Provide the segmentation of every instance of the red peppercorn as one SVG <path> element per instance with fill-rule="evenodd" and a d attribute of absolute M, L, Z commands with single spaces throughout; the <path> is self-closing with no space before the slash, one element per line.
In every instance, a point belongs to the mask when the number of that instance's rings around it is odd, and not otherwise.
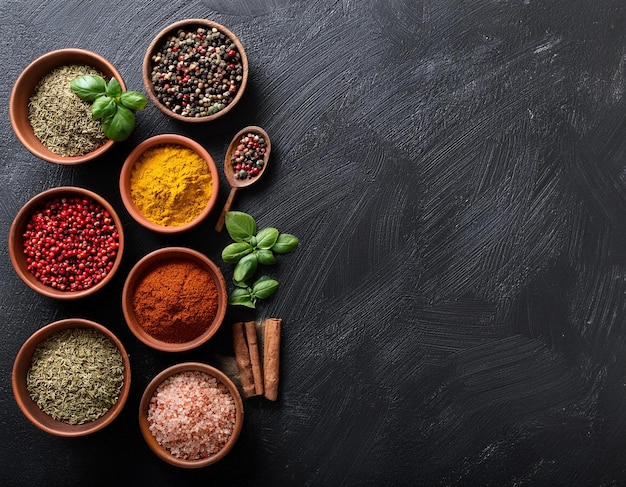
<path fill-rule="evenodd" d="M 67 198 L 54 198 L 45 203 L 41 209 L 33 213 L 23 235 L 23 246 L 27 261 L 29 271 L 43 283 L 56 289 L 75 291 L 89 288 L 102 280 L 112 268 L 119 246 L 119 234 L 107 211 L 94 201 L 73 197 Z"/>

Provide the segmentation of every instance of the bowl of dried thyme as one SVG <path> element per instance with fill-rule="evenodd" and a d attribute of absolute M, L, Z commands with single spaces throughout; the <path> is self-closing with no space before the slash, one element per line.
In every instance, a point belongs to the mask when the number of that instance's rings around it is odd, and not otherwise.
<path fill-rule="evenodd" d="M 53 163 L 68 165 L 80 164 L 94 159 L 102 155 L 112 147 L 114 142 L 104 134 L 101 120 L 94 120 L 92 114 L 92 104 L 78 97 L 70 88 L 71 81 L 79 76 L 88 75 L 98 76 L 109 82 L 113 78 L 118 81 L 121 91 L 125 90 L 125 84 L 118 70 L 105 58 L 93 52 L 77 48 L 68 48 L 49 52 L 32 61 L 21 73 L 14 84 L 10 97 L 9 110 L 11 124 L 18 139 L 24 147 L 37 157 Z"/>
<path fill-rule="evenodd" d="M 247 55 L 241 42 L 234 33 L 221 24 L 210 20 L 197 18 L 177 21 L 161 30 L 149 45 L 143 60 L 142 74 L 144 83 L 148 96 L 158 109 L 170 117 L 183 122 L 209 122 L 221 117 L 231 111 L 242 98 L 247 84 L 249 69 Z"/>
<path fill-rule="evenodd" d="M 20 409 L 29 421 L 45 432 L 58 436 L 67 437 L 85 436 L 100 430 L 111 423 L 121 412 L 129 395 L 131 376 L 130 364 L 127 352 L 119 339 L 106 327 L 95 322 L 79 318 L 70 318 L 48 324 L 36 331 L 24 342 L 15 359 L 12 374 L 12 386 L 15 399 Z"/>

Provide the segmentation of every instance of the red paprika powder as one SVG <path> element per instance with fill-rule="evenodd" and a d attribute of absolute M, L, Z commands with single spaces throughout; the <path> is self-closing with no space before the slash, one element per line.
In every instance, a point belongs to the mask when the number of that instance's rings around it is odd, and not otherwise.
<path fill-rule="evenodd" d="M 138 281 L 131 300 L 138 323 L 146 332 L 156 339 L 170 343 L 182 343 L 195 339 L 205 331 L 213 321 L 217 313 L 218 303 L 217 299 L 218 293 L 217 285 L 212 276 L 196 262 L 182 258 L 173 258 L 160 261 L 146 271 Z"/>

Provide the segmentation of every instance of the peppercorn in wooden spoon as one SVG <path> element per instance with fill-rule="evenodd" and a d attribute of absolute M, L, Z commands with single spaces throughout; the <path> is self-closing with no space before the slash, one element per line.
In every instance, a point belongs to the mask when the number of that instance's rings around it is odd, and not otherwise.
<path fill-rule="evenodd" d="M 266 169 L 271 148 L 271 142 L 266 132 L 258 126 L 247 126 L 238 132 L 234 137 L 229 146 L 225 157 L 224 172 L 231 189 L 229 195 L 215 227 L 218 232 L 222 230 L 226 213 L 230 210 L 236 193 L 239 189 L 249 186 L 259 179 Z"/>

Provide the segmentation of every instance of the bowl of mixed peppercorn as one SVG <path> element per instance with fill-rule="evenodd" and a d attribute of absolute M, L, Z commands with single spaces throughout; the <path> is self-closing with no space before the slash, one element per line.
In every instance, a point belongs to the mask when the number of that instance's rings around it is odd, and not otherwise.
<path fill-rule="evenodd" d="M 240 40 L 229 30 L 221 24 L 205 19 L 188 19 L 173 23 L 161 31 L 150 44 L 144 58 L 142 72 L 145 87 L 149 97 L 159 110 L 177 120 L 187 122 L 205 122 L 215 120 L 232 110 L 242 97 L 247 83 L 249 67 L 246 53 Z"/>
<path fill-rule="evenodd" d="M 99 76 L 108 81 L 114 78 L 119 84 L 120 90 L 125 90 L 125 84 L 118 70 L 105 58 L 91 51 L 75 48 L 67 48 L 49 52 L 32 61 L 21 73 L 13 86 L 9 103 L 10 120 L 17 138 L 26 149 L 36 156 L 49 162 L 66 165 L 76 165 L 95 159 L 109 150 L 115 143 L 104 134 L 101 120 L 95 120 L 92 115 L 92 104 L 78 97 L 71 89 L 70 85 L 73 79 L 84 75 Z"/>
<path fill-rule="evenodd" d="M 122 222 L 110 203 L 98 194 L 83 188 L 66 186 L 49 189 L 31 198 L 19 211 L 15 217 L 9 232 L 9 252 L 11 261 L 18 276 L 33 290 L 48 297 L 65 300 L 81 298 L 96 292 L 107 284 L 113 277 L 121 263 L 124 241 Z"/>

